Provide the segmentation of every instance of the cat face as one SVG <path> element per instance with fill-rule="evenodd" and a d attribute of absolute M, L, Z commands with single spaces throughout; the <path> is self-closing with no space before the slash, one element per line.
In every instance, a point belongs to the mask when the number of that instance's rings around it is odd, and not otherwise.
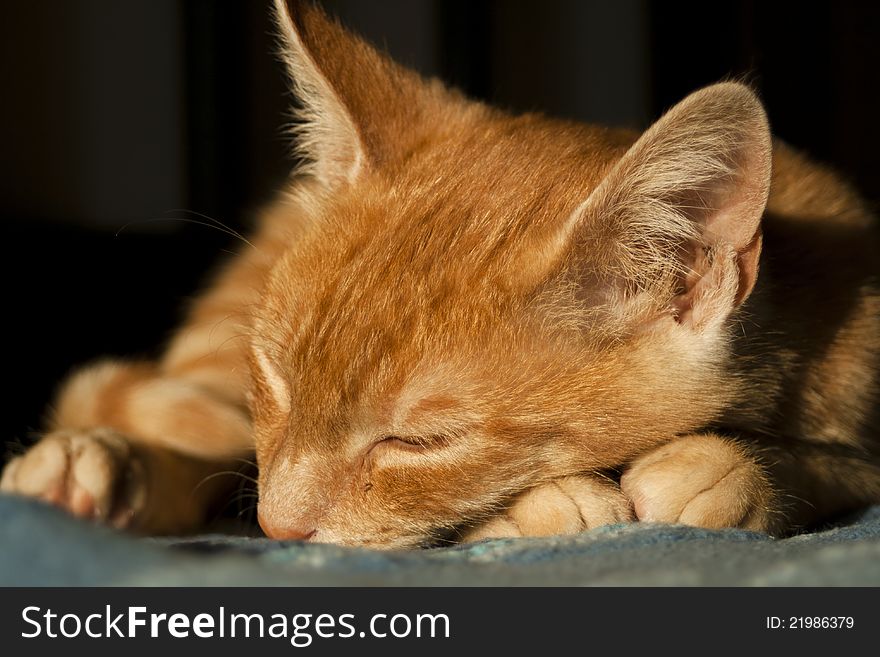
<path fill-rule="evenodd" d="M 687 98 L 641 137 L 534 117 L 511 117 L 463 98 L 398 67 L 307 5 L 278 3 L 277 16 L 294 88 L 303 103 L 299 141 L 307 163 L 278 209 L 302 229 L 273 269 L 256 315 L 250 358 L 253 380 L 252 408 L 260 473 L 260 521 L 269 536 L 373 546 L 406 546 L 450 538 L 461 525 L 489 516 L 517 492 L 558 476 L 615 468 L 656 442 L 706 423 L 733 392 L 709 394 L 726 353 L 726 319 L 754 285 L 760 241 L 759 221 L 769 186 L 769 138 L 762 110 L 751 92 L 737 84 L 718 85 Z"/>
<path fill-rule="evenodd" d="M 314 535 L 316 541 L 400 545 L 440 538 L 467 519 L 477 519 L 526 486 L 554 474 L 597 467 L 596 457 L 579 447 L 566 456 L 564 444 L 582 441 L 583 414 L 565 412 L 577 402 L 563 403 L 559 396 L 579 394 L 566 386 L 564 371 L 583 372 L 587 352 L 580 331 L 545 326 L 547 298 L 506 281 L 510 274 L 499 247 L 488 248 L 491 237 L 474 209 L 408 194 L 398 206 L 390 189 L 353 187 L 314 219 L 316 228 L 278 262 L 267 288 L 252 353 L 255 387 L 254 412 L 261 477 L 261 516 L 266 529 L 279 535 Z M 554 437 L 553 457 L 545 453 L 550 435 Z"/>
<path fill-rule="evenodd" d="M 399 546 L 446 538 L 457 526 L 490 513 L 510 496 L 546 478 L 618 465 L 621 446 L 601 447 L 608 432 L 632 431 L 641 414 L 637 400 L 620 396 L 643 389 L 623 372 L 644 372 L 623 362 L 635 358 L 635 352 L 615 349 L 610 336 L 601 340 L 559 317 L 550 323 L 550 294 L 507 288 L 481 273 L 492 267 L 447 267 L 443 254 L 455 250 L 435 243 L 400 258 L 388 254 L 396 230 L 387 233 L 374 224 L 374 237 L 357 239 L 357 248 L 342 248 L 347 256 L 334 260 L 326 225 L 277 265 L 264 299 L 263 318 L 252 347 L 256 430 L 261 492 L 261 519 L 267 532 L 276 536 L 313 536 L 315 540 L 353 544 Z M 350 214 L 334 209 L 324 222 Z M 381 214 L 384 224 L 394 224 L 385 207 Z M 562 301 L 555 297 L 554 314 Z"/>

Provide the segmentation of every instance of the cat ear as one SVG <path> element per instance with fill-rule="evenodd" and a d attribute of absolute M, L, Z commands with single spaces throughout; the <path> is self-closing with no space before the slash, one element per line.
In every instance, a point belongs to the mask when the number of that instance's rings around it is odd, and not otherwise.
<path fill-rule="evenodd" d="M 671 312 L 679 322 L 699 327 L 723 321 L 750 293 L 756 281 L 761 243 L 760 221 L 769 194 L 772 148 L 766 114 L 754 93 L 744 85 L 724 82 L 694 93 L 675 106 L 640 137 L 567 221 L 568 243 L 575 242 L 574 257 L 581 261 L 581 268 L 631 299 L 650 299 L 653 309 Z"/>
<path fill-rule="evenodd" d="M 425 102 L 432 89 L 415 74 L 401 67 L 343 28 L 308 1 L 275 0 L 275 15 L 281 42 L 281 53 L 295 94 L 301 106 L 297 108 L 295 134 L 299 151 L 306 161 L 300 170 L 309 173 L 330 186 L 351 182 L 367 170 L 402 158 L 415 141 Z"/>

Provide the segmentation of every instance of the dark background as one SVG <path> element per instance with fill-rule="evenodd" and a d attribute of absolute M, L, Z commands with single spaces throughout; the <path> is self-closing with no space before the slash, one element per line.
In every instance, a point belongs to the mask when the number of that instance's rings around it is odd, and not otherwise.
<path fill-rule="evenodd" d="M 274 60 L 268 5 L 255 1 L 167 0 L 4 1 L 0 7 L 0 216 L 4 224 L 5 355 L 5 438 L 23 438 L 39 427 L 41 414 L 54 386 L 74 364 L 105 354 L 150 354 L 169 335 L 185 303 L 225 251 L 237 249 L 236 239 L 209 225 L 212 218 L 241 231 L 291 168 L 281 127 L 287 101 L 281 70 Z M 472 95 L 517 110 L 537 109 L 556 115 L 641 128 L 693 89 L 726 77 L 747 77 L 761 93 L 776 134 L 839 168 L 874 202 L 880 193 L 880 84 L 880 2 L 713 2 L 457 0 L 326 0 L 323 6 L 403 62 L 452 82 Z"/>

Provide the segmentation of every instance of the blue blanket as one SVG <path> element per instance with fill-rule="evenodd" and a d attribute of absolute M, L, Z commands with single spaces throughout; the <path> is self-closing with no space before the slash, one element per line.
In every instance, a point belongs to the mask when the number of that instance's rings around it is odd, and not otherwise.
<path fill-rule="evenodd" d="M 415 551 L 385 552 L 217 535 L 183 539 L 139 539 L 81 522 L 36 502 L 0 495 L 0 584 L 7 586 L 92 585 L 329 585 L 341 586 L 478 585 L 758 585 L 880 585 L 880 507 L 871 508 L 838 525 L 782 540 L 740 530 L 711 531 L 680 526 L 637 524 L 604 527 L 575 536 L 534 539 L 505 539 L 464 546 Z"/>

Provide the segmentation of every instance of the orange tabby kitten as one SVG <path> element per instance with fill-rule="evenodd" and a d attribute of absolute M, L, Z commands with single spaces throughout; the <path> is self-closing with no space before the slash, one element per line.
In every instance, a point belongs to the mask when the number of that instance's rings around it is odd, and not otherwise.
<path fill-rule="evenodd" d="M 107 361 L 82 370 L 63 386 L 46 436 L 3 471 L 2 490 L 48 500 L 77 515 L 152 534 L 196 530 L 224 488 L 219 473 L 255 451 L 259 469 L 259 519 L 268 536 L 380 547 L 417 545 L 454 534 L 464 541 L 493 536 L 562 534 L 629 519 L 785 532 L 880 498 L 877 402 L 880 349 L 880 297 L 873 221 L 859 197 L 834 174 L 771 139 L 762 105 L 749 88 L 732 82 L 711 86 L 685 98 L 642 135 L 528 115 L 512 116 L 471 100 L 396 65 L 308 4 L 277 2 L 277 19 L 293 88 L 303 104 L 297 136 L 307 163 L 264 216 L 252 248 L 237 258 L 198 301 L 162 358 L 153 364 Z"/>

